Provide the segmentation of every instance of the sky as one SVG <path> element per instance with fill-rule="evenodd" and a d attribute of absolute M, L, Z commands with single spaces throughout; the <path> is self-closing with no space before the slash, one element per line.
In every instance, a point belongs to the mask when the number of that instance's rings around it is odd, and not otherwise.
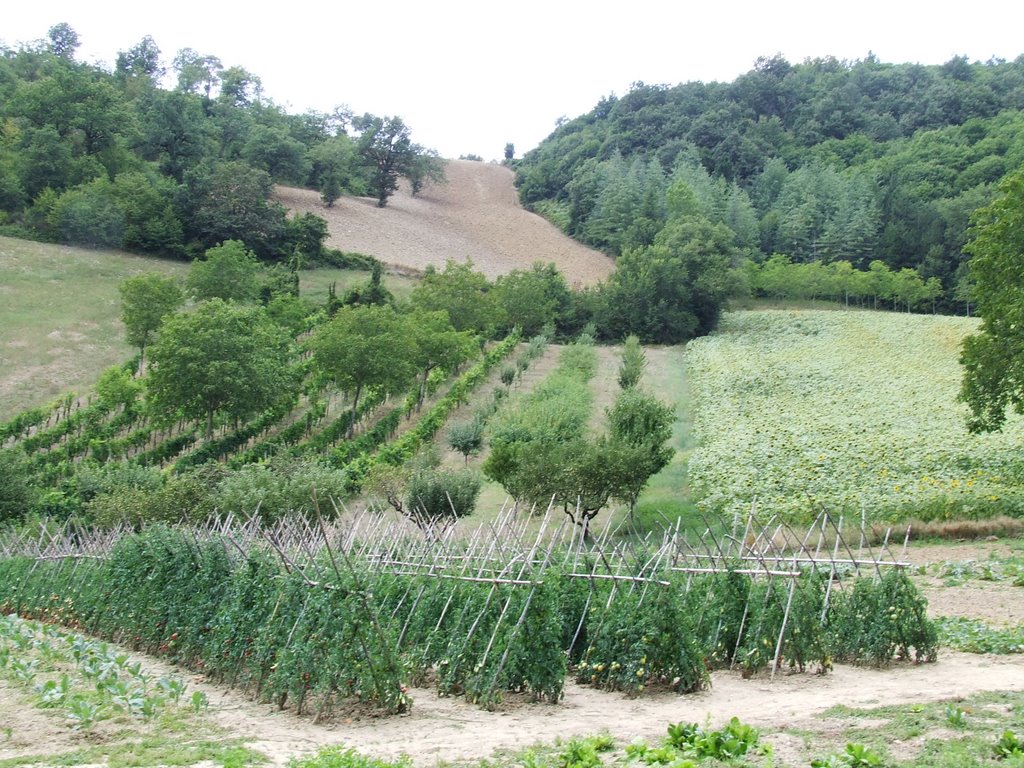
<path fill-rule="evenodd" d="M 572 118 L 591 110 L 603 96 L 626 94 L 632 83 L 669 84 L 692 81 L 731 81 L 751 68 L 758 57 L 780 53 L 792 63 L 826 55 L 854 62 L 872 53 L 884 62 L 939 64 L 959 54 L 982 62 L 994 57 L 1012 60 L 1024 53 L 1024 4 L 1017 0 L 966 3 L 943 0 L 861 0 L 839 4 L 822 0 L 722 1 L 634 0 L 613 4 L 598 0 L 523 0 L 500 3 L 409 0 L 258 5 L 190 0 L 158 3 L 52 0 L 29 2 L 10 1 L 0 22 L 0 41 L 9 46 L 44 38 L 52 25 L 67 21 L 80 36 L 79 60 L 112 67 L 118 51 L 130 49 L 146 35 L 154 37 L 167 68 L 178 50 L 187 47 L 218 57 L 225 66 L 240 66 L 261 78 L 264 96 L 290 112 L 329 111 L 343 104 L 358 114 L 399 115 L 411 129 L 413 140 L 450 158 L 474 153 L 486 160 L 501 159 L 506 143 L 513 143 L 518 157 L 549 135 L 560 117 Z"/>

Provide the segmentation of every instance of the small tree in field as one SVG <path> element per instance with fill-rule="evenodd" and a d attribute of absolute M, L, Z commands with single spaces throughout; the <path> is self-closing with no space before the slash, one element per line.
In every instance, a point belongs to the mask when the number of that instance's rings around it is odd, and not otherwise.
<path fill-rule="evenodd" d="M 617 467 L 617 477 L 612 495 L 628 503 L 632 515 L 639 496 L 649 479 L 671 461 L 675 451 L 669 444 L 675 419 L 675 408 L 659 401 L 651 395 L 634 387 L 623 391 L 608 411 L 610 455 L 607 460 Z"/>
<path fill-rule="evenodd" d="M 484 425 L 478 418 L 471 421 L 455 424 L 450 427 L 447 433 L 447 442 L 452 449 L 462 454 L 467 464 L 469 455 L 479 452 L 483 444 L 484 430 Z"/>
<path fill-rule="evenodd" d="M 638 383 L 646 367 L 647 362 L 644 352 L 636 335 L 630 335 L 625 340 L 621 354 L 621 359 L 618 377 L 618 382 L 621 389 L 625 390 L 635 387 Z"/>
<path fill-rule="evenodd" d="M 442 534 L 460 518 L 472 514 L 479 493 L 481 482 L 479 474 L 470 470 L 451 472 L 428 466 L 415 466 L 395 467 L 384 465 L 378 465 L 371 470 L 364 485 L 370 492 L 383 498 L 395 511 L 409 519 L 429 537 L 436 537 Z"/>
<path fill-rule="evenodd" d="M 428 379 L 431 371 L 439 367 L 448 370 L 452 370 L 472 356 L 477 351 L 478 346 L 471 332 L 454 330 L 447 313 L 443 311 L 429 311 L 414 309 L 411 313 L 405 316 L 408 335 L 415 345 L 414 362 L 421 374 L 417 405 L 417 410 L 421 407 L 426 395 Z"/>
<path fill-rule="evenodd" d="M 183 293 L 174 279 L 155 273 L 150 273 L 124 279 L 118 286 L 122 302 L 121 318 L 126 328 L 126 336 L 129 343 L 140 350 L 140 371 L 146 348 L 155 337 L 156 333 L 165 317 L 174 313 L 182 304 L 184 300 Z"/>
<path fill-rule="evenodd" d="M 227 301 L 252 301 L 257 297 L 259 289 L 257 279 L 261 266 L 254 254 L 247 250 L 243 242 L 236 240 L 228 240 L 221 245 L 207 250 L 204 259 L 194 261 L 187 276 L 187 284 L 194 297 L 198 300 L 218 298 Z"/>
<path fill-rule="evenodd" d="M 414 341 L 409 337 L 407 321 L 388 306 L 356 306 L 341 307 L 330 322 L 320 327 L 310 343 L 317 367 L 336 382 L 342 389 L 352 395 L 354 413 L 365 388 L 373 386 L 392 392 L 405 388 L 416 373 L 415 356 L 417 351 Z M 350 438 L 354 428 L 353 419 L 348 430 Z"/>

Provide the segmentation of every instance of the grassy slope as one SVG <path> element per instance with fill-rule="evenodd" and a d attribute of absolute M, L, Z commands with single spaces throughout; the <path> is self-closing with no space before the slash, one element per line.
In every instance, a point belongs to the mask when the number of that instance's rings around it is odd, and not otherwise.
<path fill-rule="evenodd" d="M 124 342 L 117 285 L 128 276 L 155 271 L 184 279 L 189 264 L 115 251 L 68 247 L 0 237 L 0 421 L 7 420 L 22 410 L 47 403 L 69 391 L 88 393 L 103 370 L 127 359 L 134 351 Z M 335 283 L 339 294 L 368 280 L 367 272 L 335 269 L 316 269 L 301 273 L 299 290 L 316 302 L 326 301 L 328 284 Z M 414 283 L 409 277 L 385 276 L 385 285 L 398 297 L 407 297 Z"/>
<path fill-rule="evenodd" d="M 183 276 L 186 264 L 116 252 L 65 247 L 0 237 L 0 420 L 6 420 L 23 409 L 45 403 L 70 390 L 82 392 L 90 389 L 101 371 L 128 358 L 133 352 L 124 341 L 117 286 L 124 277 L 151 271 Z"/>

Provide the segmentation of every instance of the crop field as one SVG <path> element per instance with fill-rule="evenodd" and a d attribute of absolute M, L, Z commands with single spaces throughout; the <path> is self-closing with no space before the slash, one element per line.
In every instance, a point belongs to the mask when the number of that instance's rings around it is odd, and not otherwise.
<path fill-rule="evenodd" d="M 689 475 L 695 497 L 706 512 L 725 515 L 746 514 L 754 505 L 761 515 L 779 515 L 791 521 L 806 521 L 822 511 L 866 521 L 977 519 L 1004 514 L 1017 517 L 1024 513 L 1024 477 L 1019 452 L 1024 436 L 1024 419 L 1012 416 L 1001 433 L 973 435 L 966 430 L 966 407 L 956 400 L 962 376 L 958 358 L 961 340 L 979 326 L 975 319 L 890 313 L 791 311 L 778 310 L 728 313 L 717 333 L 690 343 L 686 355 L 697 446 L 690 459 Z"/>

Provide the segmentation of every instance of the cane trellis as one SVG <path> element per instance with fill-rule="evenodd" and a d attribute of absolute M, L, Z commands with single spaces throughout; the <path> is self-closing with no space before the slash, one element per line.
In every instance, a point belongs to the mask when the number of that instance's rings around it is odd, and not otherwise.
<path fill-rule="evenodd" d="M 684 531 L 679 523 L 642 535 L 630 530 L 628 519 L 585 531 L 553 508 L 535 516 L 506 503 L 494 519 L 471 528 L 411 522 L 376 509 L 333 509 L 329 519 L 318 515 L 287 517 L 268 526 L 253 517 L 217 516 L 202 524 L 137 532 L 125 526 L 104 530 L 68 525 L 10 532 L 0 537 L 0 577 L 1 608 L 93 628 L 147 650 L 168 653 L 283 704 L 291 698 L 300 710 L 316 699 L 318 716 L 351 699 L 393 710 L 405 709 L 404 682 L 433 682 L 442 691 L 493 706 L 511 689 L 553 702 L 561 698 L 565 677 L 635 695 L 652 685 L 692 691 L 708 684 L 708 666 L 769 671 L 817 662 L 824 671 L 835 657 L 883 663 L 913 647 L 920 658 L 934 654 L 922 605 L 905 576 L 908 528 L 897 545 L 888 531 L 875 547 L 865 533 L 824 512 L 801 532 L 775 517 L 760 522 L 755 514 L 724 529 L 705 521 L 702 531 Z M 910 602 L 916 629 L 868 628 L 869 652 L 831 626 L 843 612 L 899 597 Z M 131 579 L 168 584 L 166 593 L 149 591 L 142 606 Z M 94 589 L 90 580 L 128 580 Z M 143 570 L 126 577 L 126 561 Z M 53 611 L 56 600 L 73 607 Z M 342 654 L 334 640 L 351 645 Z"/>

